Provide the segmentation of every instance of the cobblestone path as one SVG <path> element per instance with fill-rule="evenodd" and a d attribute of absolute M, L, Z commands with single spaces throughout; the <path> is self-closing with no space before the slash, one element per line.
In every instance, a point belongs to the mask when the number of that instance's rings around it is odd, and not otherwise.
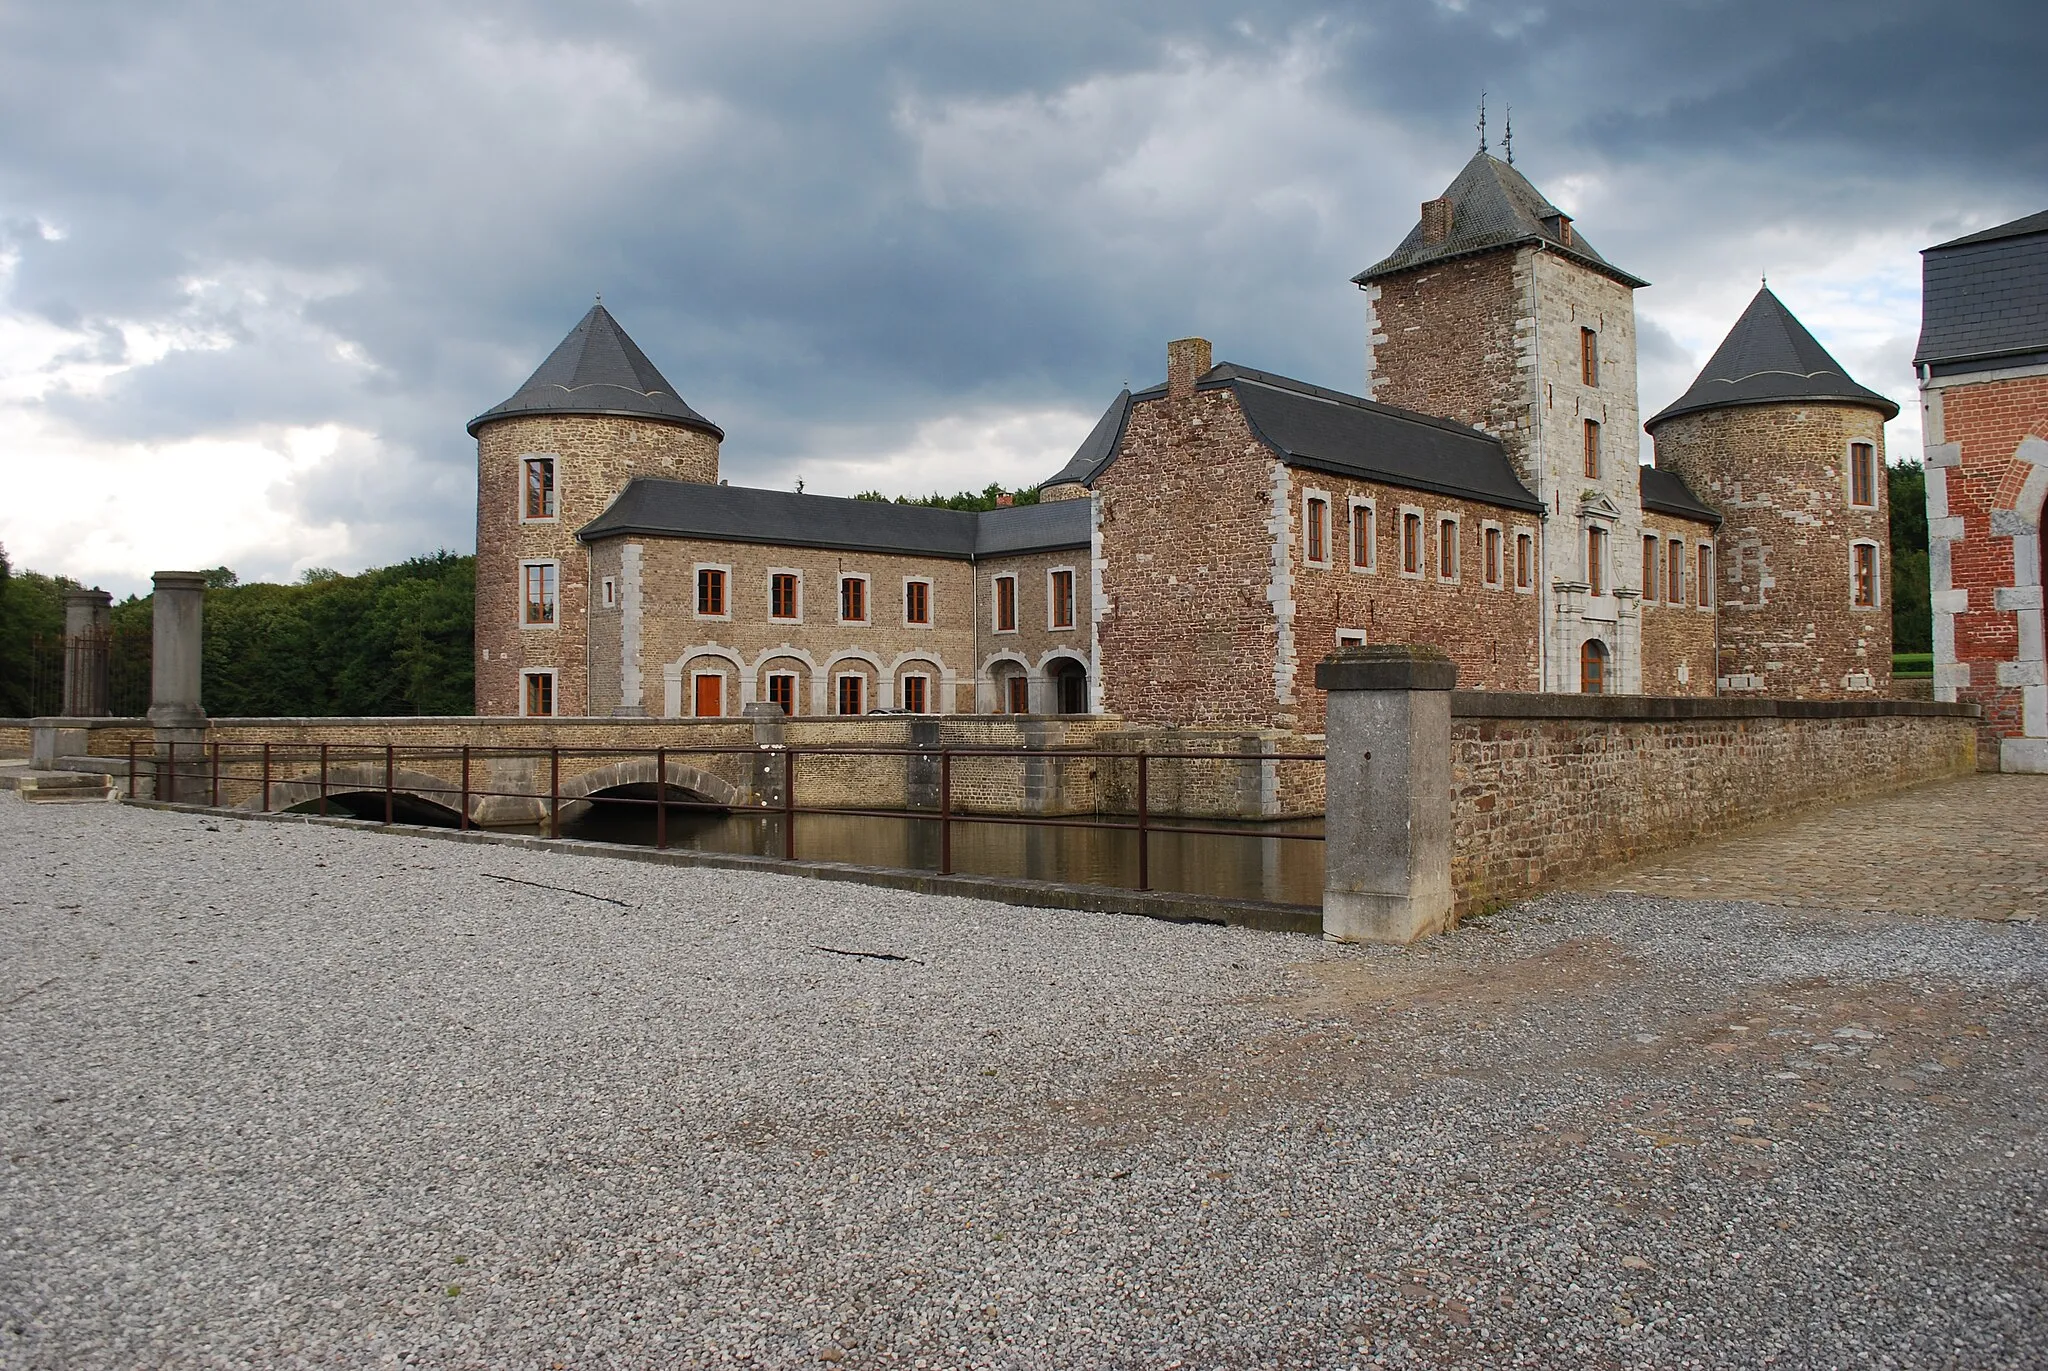
<path fill-rule="evenodd" d="M 1847 803 L 1801 818 L 1764 825 L 1715 841 L 1657 856 L 1587 881 L 1586 888 L 1692 898 L 1754 900 L 1780 904 L 2030 922 L 2048 912 L 2048 777 L 1989 774 L 1927 786 L 1881 799 Z"/>

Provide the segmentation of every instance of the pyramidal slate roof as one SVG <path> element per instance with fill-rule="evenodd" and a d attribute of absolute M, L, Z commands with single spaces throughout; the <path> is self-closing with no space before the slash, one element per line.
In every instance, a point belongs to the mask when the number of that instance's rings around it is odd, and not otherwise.
<path fill-rule="evenodd" d="M 2000 366 L 2034 365 L 2048 358 L 2048 210 L 1946 242 L 1923 251 L 1923 322 L 1914 360 L 1940 375 Z"/>
<path fill-rule="evenodd" d="M 473 437 L 480 426 L 497 419 L 534 414 L 622 416 L 649 419 L 697 429 L 723 440 L 723 431 L 687 405 L 601 303 L 594 305 L 541 365 L 510 398 L 473 419 L 466 428 Z"/>
<path fill-rule="evenodd" d="M 1516 168 L 1481 149 L 1443 192 L 1451 207 L 1450 233 L 1440 241 L 1428 242 L 1420 219 L 1392 254 L 1352 278 L 1358 284 L 1444 260 L 1531 243 L 1580 262 L 1632 288 L 1650 284 L 1614 266 L 1599 254 L 1562 212 L 1548 201 Z"/>
<path fill-rule="evenodd" d="M 1845 371 L 1766 286 L 1761 288 L 1689 389 L 1678 400 L 1645 422 L 1646 430 L 1680 415 L 1722 407 L 1808 400 L 1857 403 L 1880 409 L 1888 420 L 1900 411 L 1893 401 L 1853 381 Z"/>

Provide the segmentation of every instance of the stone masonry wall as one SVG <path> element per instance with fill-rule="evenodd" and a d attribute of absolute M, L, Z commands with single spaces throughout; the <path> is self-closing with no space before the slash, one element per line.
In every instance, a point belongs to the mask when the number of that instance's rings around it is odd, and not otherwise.
<path fill-rule="evenodd" d="M 1590 712 L 1573 718 L 1568 697 L 1509 697 L 1454 694 L 1452 744 L 1453 817 L 1452 878 L 1460 915 L 1490 909 L 1562 880 L 1808 806 L 1883 793 L 1976 769 L 1975 721 L 1953 706 L 1886 701 L 1807 706 L 1769 701 L 1701 701 L 1698 717 L 1654 718 L 1659 700 L 1607 702 L 1636 707 L 1637 718 Z"/>
<path fill-rule="evenodd" d="M 1371 348 L 1365 394 L 1375 401 L 1466 424 L 1501 438 L 1516 469 L 1529 479 L 1530 384 L 1520 344 L 1528 304 L 1513 252 L 1495 252 L 1431 265 L 1378 281 L 1368 292 L 1374 333 L 1385 338 Z"/>
<path fill-rule="evenodd" d="M 1677 473 L 1701 499 L 1721 512 L 1716 571 L 1722 689 L 1787 698 L 1837 698 L 1889 693 L 1892 642 L 1889 597 L 1890 547 L 1882 413 L 1862 406 L 1802 403 L 1742 406 L 1681 415 L 1656 427 L 1657 465 Z M 1851 542 L 1868 540 L 1879 547 L 1876 604 L 1865 609 L 1851 605 Z M 1874 507 L 1852 507 L 1849 500 L 1848 464 L 1851 443 L 1871 443 L 1878 466 Z"/>
<path fill-rule="evenodd" d="M 1717 663 L 1716 615 L 1711 598 L 1704 608 L 1699 603 L 1697 578 L 1698 548 L 1714 546 L 1715 526 L 1645 510 L 1643 517 L 1643 535 L 1657 538 L 1657 575 L 1646 579 L 1641 606 L 1643 657 L 1643 694 L 1653 696 L 1713 696 Z M 1675 541 L 1684 549 L 1677 582 L 1669 579 L 1669 545 Z"/>
<path fill-rule="evenodd" d="M 536 667 L 556 670 L 556 714 L 571 717 L 589 712 L 590 700 L 585 671 L 591 574 L 585 551 L 575 538 L 575 530 L 597 517 L 633 476 L 656 476 L 715 483 L 718 470 L 718 440 L 698 430 L 636 418 L 565 416 L 520 416 L 491 422 L 478 432 L 476 651 L 476 710 L 481 715 L 517 715 L 520 711 L 520 672 Z M 559 563 L 557 621 L 553 627 L 531 629 L 520 624 L 520 562 L 544 558 Z M 523 457 L 555 456 L 558 517 L 543 521 L 522 520 Z"/>

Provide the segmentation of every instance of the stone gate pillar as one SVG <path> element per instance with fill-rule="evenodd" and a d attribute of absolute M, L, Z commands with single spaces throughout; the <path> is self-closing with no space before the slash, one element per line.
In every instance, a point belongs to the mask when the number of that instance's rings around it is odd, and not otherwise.
<path fill-rule="evenodd" d="M 1456 681 L 1456 666 L 1442 650 L 1427 646 L 1385 645 L 1341 649 L 1316 666 L 1316 686 L 1327 692 L 1324 934 L 1335 941 L 1403 944 L 1449 927 L 1455 910 L 1450 877 L 1451 819 L 1450 692 Z"/>
<path fill-rule="evenodd" d="M 201 706 L 202 628 L 205 581 L 203 573 L 166 571 L 154 575 L 152 662 L 152 702 L 147 716 L 154 727 L 159 777 L 158 798 L 199 799 L 196 784 L 205 770 L 199 758 L 208 722 Z M 171 776 L 164 773 L 162 762 L 176 744 L 178 757 Z"/>
<path fill-rule="evenodd" d="M 79 589 L 66 592 L 65 603 L 64 715 L 75 718 L 103 717 L 109 713 L 110 612 L 111 595 L 100 589 Z"/>

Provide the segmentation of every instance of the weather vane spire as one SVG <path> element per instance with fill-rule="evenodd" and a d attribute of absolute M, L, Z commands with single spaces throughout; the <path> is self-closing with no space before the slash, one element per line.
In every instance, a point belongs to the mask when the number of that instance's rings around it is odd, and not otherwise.
<path fill-rule="evenodd" d="M 1488 141 L 1486 129 L 1486 92 L 1482 90 L 1479 102 L 1478 132 L 1479 140 L 1479 151 L 1483 153 L 1488 150 Z"/>
<path fill-rule="evenodd" d="M 1514 159 L 1512 149 L 1512 107 L 1508 105 L 1505 112 L 1505 125 L 1503 137 L 1503 148 L 1506 162 L 1512 166 Z"/>

